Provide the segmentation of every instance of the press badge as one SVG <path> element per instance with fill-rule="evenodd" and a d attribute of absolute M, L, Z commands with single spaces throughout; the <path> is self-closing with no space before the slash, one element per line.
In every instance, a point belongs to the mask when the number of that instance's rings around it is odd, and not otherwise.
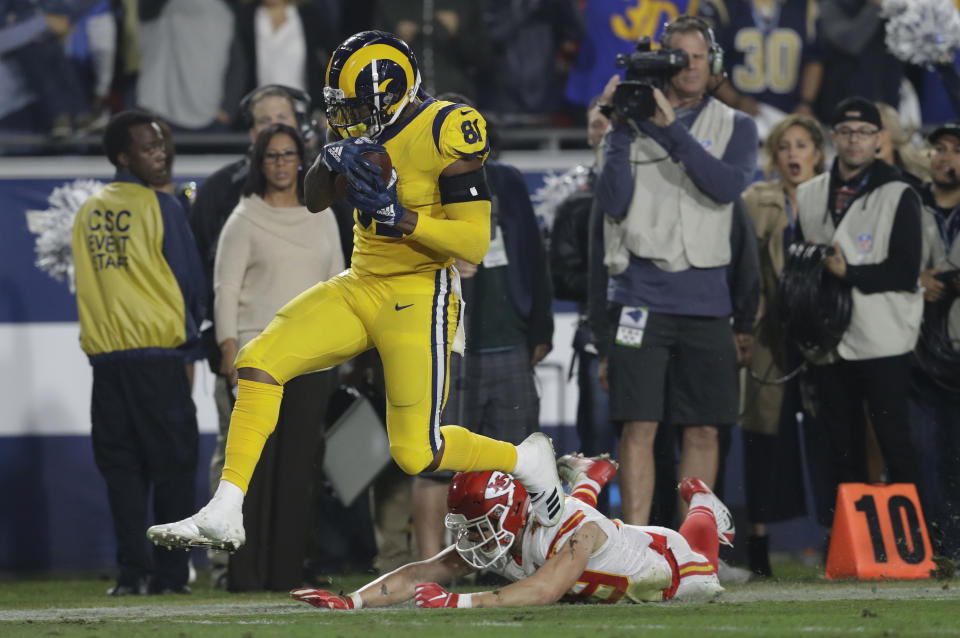
<path fill-rule="evenodd" d="M 621 311 L 615 339 L 615 344 L 630 347 L 640 347 L 649 314 L 647 307 L 628 307 L 624 306 Z"/>
<path fill-rule="evenodd" d="M 488 250 L 482 262 L 485 268 L 492 268 L 505 266 L 509 263 L 501 230 L 494 225 L 491 239 Z"/>

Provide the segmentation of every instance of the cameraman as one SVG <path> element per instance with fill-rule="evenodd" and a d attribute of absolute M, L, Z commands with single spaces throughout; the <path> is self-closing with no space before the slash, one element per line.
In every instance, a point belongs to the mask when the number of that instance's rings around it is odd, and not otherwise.
<path fill-rule="evenodd" d="M 614 125 L 607 136 L 603 165 L 596 183 L 597 204 L 604 213 L 604 263 L 610 274 L 607 296 L 609 311 L 608 324 L 595 327 L 602 358 L 598 373 L 603 384 L 609 378 L 611 418 L 623 425 L 619 454 L 623 520 L 631 524 L 647 525 L 654 486 L 653 446 L 659 421 L 665 420 L 683 428 L 679 476 L 696 476 L 713 486 L 718 464 L 718 425 L 737 422 L 737 351 L 730 321 L 732 310 L 727 278 L 733 204 L 749 183 L 755 171 L 758 140 L 756 126 L 750 118 L 706 94 L 711 77 L 720 71 L 723 61 L 707 24 L 698 17 L 682 16 L 666 26 L 661 42 L 664 49 L 685 51 L 690 61 L 667 80 L 663 91 L 654 88 L 655 112 L 647 121 L 614 113 Z M 607 85 L 599 102 L 610 107 L 619 80 L 615 75 Z"/>

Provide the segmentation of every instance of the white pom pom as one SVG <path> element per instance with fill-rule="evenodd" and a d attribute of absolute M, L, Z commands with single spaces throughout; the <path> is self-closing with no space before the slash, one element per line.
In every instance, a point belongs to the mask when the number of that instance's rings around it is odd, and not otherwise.
<path fill-rule="evenodd" d="M 548 230 L 552 228 L 557 208 L 568 196 L 581 189 L 587 182 L 590 172 L 589 168 L 581 165 L 573 168 L 559 175 L 552 172 L 545 175 L 543 184 L 531 195 L 531 200 L 534 205 L 534 210 L 542 229 Z"/>
<path fill-rule="evenodd" d="M 951 0 L 884 0 L 882 7 L 882 14 L 886 19 L 886 44 L 888 49 L 895 57 L 906 62 L 921 65 L 927 65 L 950 62 L 953 58 L 953 52 L 960 47 L 960 12 Z"/>
<path fill-rule="evenodd" d="M 74 219 L 78 211 L 90 196 L 105 185 L 101 182 L 94 180 L 76 180 L 55 188 L 48 198 L 48 208 L 44 210 L 30 210 L 26 212 L 28 226 L 31 232 L 37 235 L 35 243 L 36 260 L 35 265 L 58 281 L 67 280 L 71 292 L 75 292 L 72 247 L 72 239 Z"/>

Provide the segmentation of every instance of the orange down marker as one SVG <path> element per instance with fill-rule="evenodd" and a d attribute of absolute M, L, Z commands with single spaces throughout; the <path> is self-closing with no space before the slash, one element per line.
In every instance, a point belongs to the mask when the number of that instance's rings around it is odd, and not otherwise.
<path fill-rule="evenodd" d="M 855 579 L 868 580 L 891 579 L 928 579 L 935 567 L 932 557 L 932 549 L 916 489 L 912 484 L 875 485 L 860 483 L 846 483 L 839 486 L 835 515 L 825 574 L 827 579 Z"/>

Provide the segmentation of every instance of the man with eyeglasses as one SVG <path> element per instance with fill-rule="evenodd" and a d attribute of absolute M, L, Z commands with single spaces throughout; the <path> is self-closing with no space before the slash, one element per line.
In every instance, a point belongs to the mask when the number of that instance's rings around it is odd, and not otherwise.
<path fill-rule="evenodd" d="M 820 421 L 832 448 L 832 463 L 825 464 L 832 483 L 866 481 L 865 418 L 870 420 L 885 458 L 889 482 L 921 484 L 919 458 L 911 437 L 908 414 L 909 356 L 917 341 L 923 304 L 918 282 L 921 253 L 920 199 L 895 167 L 876 159 L 877 136 L 883 124 L 878 109 L 871 101 L 855 96 L 842 101 L 834 110 L 832 138 L 838 153 L 831 170 L 801 185 L 798 194 L 798 239 L 832 246 L 835 252 L 825 260 L 825 271 L 853 286 L 851 321 L 835 350 L 810 368 L 819 401 Z"/>

